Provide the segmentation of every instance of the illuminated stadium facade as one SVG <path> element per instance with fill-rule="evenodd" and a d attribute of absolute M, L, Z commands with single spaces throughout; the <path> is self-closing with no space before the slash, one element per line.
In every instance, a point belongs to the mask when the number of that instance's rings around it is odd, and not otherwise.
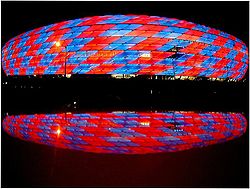
<path fill-rule="evenodd" d="M 38 28 L 22 34 L 12 39 L 5 44 L 2 50 L 2 67 L 7 76 L 22 75 L 60 75 L 83 74 L 101 74 L 117 76 L 122 75 L 131 75 L 168 76 L 173 78 L 180 77 L 185 79 L 201 77 L 211 79 L 222 79 L 239 80 L 243 78 L 248 68 L 248 50 L 245 44 L 240 40 L 233 36 L 215 29 L 201 25 L 181 20 L 163 17 L 139 15 L 109 15 L 101 16 L 87 17 L 58 23 Z"/>
<path fill-rule="evenodd" d="M 104 112 L 72 113 L 42 114 L 16 115 L 6 116 L 3 122 L 3 129 L 12 136 L 28 141 L 67 149 L 80 150 L 87 152 L 104 153 L 131 154 L 140 154 L 166 152 L 175 152 L 194 148 L 207 146 L 213 144 L 224 142 L 240 137 L 246 131 L 247 123 L 246 119 L 242 114 L 238 113 L 205 112 L 201 113 L 184 111 L 170 111 L 168 112 Z"/>

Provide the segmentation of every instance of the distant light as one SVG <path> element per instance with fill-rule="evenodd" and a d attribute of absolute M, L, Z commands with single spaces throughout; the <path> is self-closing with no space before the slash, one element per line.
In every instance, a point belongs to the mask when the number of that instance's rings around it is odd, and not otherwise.
<path fill-rule="evenodd" d="M 71 74 L 66 74 L 66 77 L 69 78 L 71 77 Z"/>
<path fill-rule="evenodd" d="M 151 57 L 151 53 L 142 53 L 140 56 L 140 57 L 149 58 Z"/>
<path fill-rule="evenodd" d="M 4 83 L 7 84 L 7 82 Z"/>
<path fill-rule="evenodd" d="M 60 132 L 60 128 L 57 130 L 57 134 L 60 135 L 61 131 Z"/>
<path fill-rule="evenodd" d="M 149 126 L 150 124 L 150 122 L 141 122 L 140 124 L 144 126 Z"/>
<path fill-rule="evenodd" d="M 75 104 L 76 104 L 75 100 L 74 103 Z"/>
<path fill-rule="evenodd" d="M 55 43 L 57 47 L 61 46 L 61 43 L 58 41 Z"/>

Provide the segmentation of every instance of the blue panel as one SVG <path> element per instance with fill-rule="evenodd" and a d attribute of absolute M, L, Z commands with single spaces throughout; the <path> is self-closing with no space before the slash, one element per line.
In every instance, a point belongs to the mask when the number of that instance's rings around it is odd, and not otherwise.
<path fill-rule="evenodd" d="M 229 38 L 229 34 L 225 33 L 221 31 L 219 35 L 226 38 Z"/>
<path fill-rule="evenodd" d="M 70 39 L 72 39 L 80 35 L 82 32 L 76 32 L 72 33 L 66 33 L 62 36 L 61 40 Z"/>
<path fill-rule="evenodd" d="M 174 76 L 175 75 L 174 72 L 174 68 L 172 68 L 167 70 L 166 70 L 157 74 L 158 75 L 165 75 Z"/>
<path fill-rule="evenodd" d="M 146 39 L 148 38 L 145 37 L 134 37 L 134 38 L 126 42 L 128 44 L 137 44 L 145 40 Z"/>
<path fill-rule="evenodd" d="M 113 36 L 114 34 L 115 33 L 119 31 L 120 30 L 108 30 L 99 35 L 102 36 Z"/>
<path fill-rule="evenodd" d="M 117 40 L 112 43 L 117 43 L 122 44 L 120 43 L 125 43 L 133 39 L 135 37 L 131 36 L 123 36 L 121 37 Z"/>
<path fill-rule="evenodd" d="M 201 64 L 202 67 L 210 67 L 214 65 L 222 59 L 220 58 L 214 57 L 210 57 L 203 62 Z"/>
<path fill-rule="evenodd" d="M 28 67 L 26 71 L 26 74 L 29 75 L 33 75 L 36 68 L 34 67 Z"/>
<path fill-rule="evenodd" d="M 39 49 L 44 49 L 48 48 L 48 49 L 52 47 L 54 44 L 54 42 L 45 42 L 47 43 L 43 43 Z"/>
<path fill-rule="evenodd" d="M 114 33 L 113 34 L 112 36 L 123 36 L 133 31 L 131 30 L 120 30 Z"/>
<path fill-rule="evenodd" d="M 173 32 L 182 34 L 186 32 L 187 31 L 189 30 L 185 28 L 173 27 L 168 27 L 165 29 L 161 31 L 166 32 Z"/>
<path fill-rule="evenodd" d="M 45 42 L 48 38 L 49 36 L 45 33 L 44 33 L 40 34 L 40 35 L 34 43 L 35 44 L 40 44 Z"/>
<path fill-rule="evenodd" d="M 155 64 L 157 65 L 161 65 L 159 64 L 164 65 L 173 66 L 173 61 L 175 60 L 167 58 L 165 59 L 160 61 Z"/>
<path fill-rule="evenodd" d="M 72 52 L 79 51 L 83 45 L 80 46 L 80 45 L 71 46 L 73 45 L 69 46 L 68 45 L 66 49 L 67 51 L 68 52 Z"/>
<path fill-rule="evenodd" d="M 117 30 L 123 29 L 130 30 L 134 30 L 140 27 L 141 26 L 143 25 L 140 24 L 119 24 L 115 25 L 112 29 L 119 29 Z"/>
<path fill-rule="evenodd" d="M 183 48 L 189 45 L 191 42 L 186 40 L 176 39 L 174 39 L 172 40 L 168 42 L 167 41 L 167 45 L 171 45 L 179 47 L 183 47 Z"/>
<path fill-rule="evenodd" d="M 112 29 L 118 30 L 127 28 L 129 24 L 116 24 Z"/>
<path fill-rule="evenodd" d="M 70 27 L 70 28 L 73 27 L 77 26 L 78 24 L 82 23 L 82 19 L 77 19 L 68 21 L 69 23 L 60 28 L 62 29 Z"/>
<path fill-rule="evenodd" d="M 191 29 L 200 31 L 204 32 L 208 32 L 206 31 L 210 30 L 210 28 L 203 25 L 201 25 L 197 24 L 194 28 Z"/>
<path fill-rule="evenodd" d="M 45 71 L 44 74 L 55 74 L 56 72 L 61 66 L 52 66 L 48 67 Z"/>
<path fill-rule="evenodd" d="M 50 25 L 42 27 L 41 30 L 40 30 L 36 33 L 44 33 L 45 32 L 54 26 L 54 24 L 50 24 Z"/>
<path fill-rule="evenodd" d="M 137 72 L 141 69 L 147 66 L 143 65 L 134 65 L 130 64 L 132 65 L 126 65 L 111 72 L 109 73 L 112 74 L 120 73 L 123 74 L 131 74 Z"/>
<path fill-rule="evenodd" d="M 198 40 L 197 38 L 197 42 L 202 42 L 203 43 L 210 44 L 216 39 L 207 38 L 202 36 L 202 38 L 201 36 Z"/>
<path fill-rule="evenodd" d="M 228 53 L 230 54 L 227 54 L 225 58 L 230 59 L 231 59 L 231 60 L 235 58 L 235 56 L 239 53 L 237 51 L 233 50 L 232 50 Z"/>
<path fill-rule="evenodd" d="M 229 39 L 224 45 L 225 48 L 233 48 L 235 44 L 235 41 L 233 41 Z"/>
<path fill-rule="evenodd" d="M 125 22 L 137 16 L 132 16 L 118 15 L 114 15 L 116 16 L 112 16 L 112 17 L 107 19 L 97 23 L 100 24 L 114 24 L 119 23 L 117 24 Z"/>
<path fill-rule="evenodd" d="M 183 54 L 182 56 L 178 58 L 178 61 L 183 61 L 183 62 L 194 56 L 194 54 Z"/>
<path fill-rule="evenodd" d="M 168 33 L 166 32 L 161 31 L 157 33 L 152 36 L 152 37 L 165 38 L 166 35 L 167 37 Z"/>
<path fill-rule="evenodd" d="M 95 38 L 76 38 L 73 40 L 72 41 L 69 45 L 68 43 L 68 46 L 73 45 L 82 45 L 82 46 L 86 44 Z"/>
<path fill-rule="evenodd" d="M 120 44 L 119 46 L 114 49 L 116 50 L 127 50 L 136 45 L 137 44 Z"/>
<path fill-rule="evenodd" d="M 203 71 L 198 75 L 201 76 L 208 76 L 212 74 L 217 70 L 212 68 L 206 68 L 208 69 Z"/>
<path fill-rule="evenodd" d="M 201 36 L 203 37 L 215 40 L 218 36 L 213 34 L 206 33 Z"/>
<path fill-rule="evenodd" d="M 180 74 L 184 72 L 185 72 L 185 71 L 190 69 L 190 67 L 177 67 L 176 65 L 175 70 L 175 74 Z"/>
<path fill-rule="evenodd" d="M 45 55 L 49 49 L 50 48 L 42 49 L 41 48 L 37 50 L 36 55 L 39 55 L 44 54 Z"/>
<path fill-rule="evenodd" d="M 166 44 L 161 47 L 156 50 L 163 51 L 167 51 L 173 48 L 175 46 L 173 45 Z"/>
<path fill-rule="evenodd" d="M 112 43 L 110 44 L 103 49 L 106 50 L 113 50 L 117 47 L 121 45 L 116 43 Z"/>
<path fill-rule="evenodd" d="M 248 59 L 248 56 L 245 54 L 242 59 L 242 62 L 246 63 Z"/>
<path fill-rule="evenodd" d="M 221 47 L 217 46 L 209 46 L 205 48 L 200 52 L 200 54 L 209 56 L 213 56 L 213 54 L 217 52 Z"/>
<path fill-rule="evenodd" d="M 81 64 L 81 65 L 77 67 L 72 70 L 72 73 L 76 74 L 80 74 L 85 73 L 89 71 L 95 67 L 100 65 L 99 64 L 95 65 L 91 64 Z"/>

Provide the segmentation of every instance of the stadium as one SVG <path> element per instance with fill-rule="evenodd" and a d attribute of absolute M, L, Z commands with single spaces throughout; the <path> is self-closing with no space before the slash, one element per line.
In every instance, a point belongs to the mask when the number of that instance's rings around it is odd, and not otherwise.
<path fill-rule="evenodd" d="M 71 77 L 71 75 L 106 75 L 118 78 L 127 78 L 139 76 L 160 77 L 166 79 L 171 79 L 175 78 L 184 79 L 204 78 L 212 80 L 241 80 L 244 76 L 248 68 L 248 50 L 245 44 L 239 39 L 231 35 L 215 29 L 183 20 L 155 16 L 139 15 L 108 15 L 106 16 L 100 16 L 86 17 L 57 23 L 31 30 L 15 37 L 8 41 L 4 46 L 2 50 L 2 67 L 7 76 L 15 76 L 60 75 Z"/>

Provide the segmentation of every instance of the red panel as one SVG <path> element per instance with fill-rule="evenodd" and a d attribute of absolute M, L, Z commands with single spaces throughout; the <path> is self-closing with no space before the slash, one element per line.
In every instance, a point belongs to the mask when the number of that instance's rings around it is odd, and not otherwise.
<path fill-rule="evenodd" d="M 214 45 L 223 46 L 228 40 L 229 39 L 220 36 L 216 36 L 218 37 L 211 43 Z"/>
<path fill-rule="evenodd" d="M 174 66 L 159 65 L 154 65 L 144 68 L 137 72 L 137 74 L 153 75 L 156 74 L 160 73 L 166 70 L 174 68 L 172 67 Z"/>
<path fill-rule="evenodd" d="M 126 23 L 135 24 L 133 23 L 141 24 L 145 24 L 159 20 L 161 20 L 164 18 L 154 18 L 144 15 L 140 15 L 142 16 L 137 16 L 137 17 L 124 22 L 122 23 Z"/>
<path fill-rule="evenodd" d="M 147 30 L 154 31 L 159 31 L 164 29 L 168 27 L 166 26 L 162 26 L 148 25 L 143 25 L 141 26 L 135 30 L 149 31 Z"/>
<path fill-rule="evenodd" d="M 123 64 L 124 65 L 120 64 L 103 64 L 101 65 L 96 67 L 91 70 L 92 71 L 87 72 L 87 74 L 106 74 L 115 70 L 116 69 L 121 67 L 125 65 Z M 102 63 L 104 61 L 103 59 Z"/>
<path fill-rule="evenodd" d="M 193 77 L 197 76 L 203 71 L 207 70 L 207 68 L 195 67 L 192 68 L 188 70 L 187 70 L 181 74 L 179 75 L 188 76 L 193 76 Z"/>
<path fill-rule="evenodd" d="M 62 22 L 54 24 L 55 25 L 47 30 L 48 31 L 59 30 L 60 28 L 68 24 L 69 22 L 70 21 L 65 21 L 63 22 Z"/>
<path fill-rule="evenodd" d="M 174 26 L 186 28 L 191 29 L 195 27 L 196 25 L 196 24 L 189 22 L 185 21 L 181 20 L 183 21 L 178 22 L 180 23 L 174 24 Z"/>
<path fill-rule="evenodd" d="M 201 37 L 197 36 L 196 36 L 185 34 L 182 35 L 177 37 L 177 39 L 187 40 L 194 41 L 195 41 Z"/>
<path fill-rule="evenodd" d="M 219 70 L 214 73 L 210 75 L 210 77 L 215 78 L 216 78 L 223 75 L 228 71 L 225 70 Z"/>
<path fill-rule="evenodd" d="M 204 32 L 199 31 L 195 30 L 189 30 L 184 34 L 190 35 L 197 36 L 201 37 L 200 36 L 204 35 Z"/>
<path fill-rule="evenodd" d="M 103 17 L 99 16 L 95 16 L 93 17 L 88 17 L 91 19 L 81 22 L 83 23 L 78 24 L 78 26 L 91 25 L 97 24 L 97 23 L 105 20 L 113 16 L 101 16 Z"/>
<path fill-rule="evenodd" d="M 198 54 L 205 48 L 209 46 L 210 45 L 202 43 L 194 42 L 193 43 L 187 46 L 186 48 L 180 49 L 180 52 L 182 52 L 190 54 Z"/>
<path fill-rule="evenodd" d="M 216 35 L 219 35 L 220 33 L 220 31 L 212 28 L 211 28 L 206 32 L 208 33 Z"/>
<path fill-rule="evenodd" d="M 126 34 L 126 36 L 143 36 L 143 35 L 145 32 L 146 31 L 138 30 L 134 30 L 131 32 Z"/>
<path fill-rule="evenodd" d="M 217 51 L 217 52 L 213 54 L 213 56 L 221 58 L 224 58 L 231 50 L 227 48 L 221 47 L 222 48 Z"/>
<path fill-rule="evenodd" d="M 212 67 L 217 69 L 221 69 L 225 67 L 231 60 L 227 59 L 223 59 L 219 61 L 214 65 Z"/>

